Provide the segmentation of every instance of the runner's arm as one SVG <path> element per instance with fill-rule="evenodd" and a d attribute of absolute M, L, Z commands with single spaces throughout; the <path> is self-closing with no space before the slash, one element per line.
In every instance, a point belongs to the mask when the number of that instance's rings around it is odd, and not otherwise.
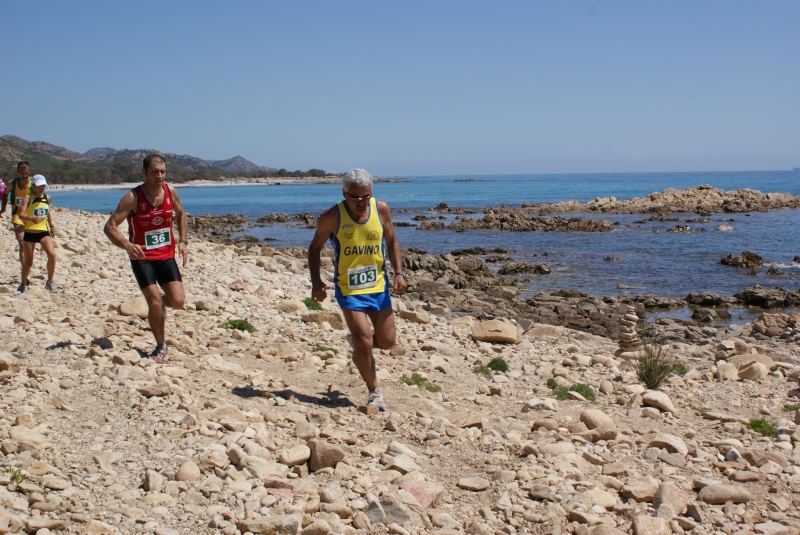
<path fill-rule="evenodd" d="M 312 284 L 312 299 L 317 302 L 326 300 L 328 286 L 322 281 L 320 272 L 321 264 L 321 252 L 326 242 L 334 233 L 338 224 L 338 210 L 335 206 L 328 209 L 320 216 L 315 234 L 309 247 L 308 258 L 308 263 Z"/>
<path fill-rule="evenodd" d="M 168 185 L 173 201 L 174 212 L 176 217 L 179 237 L 178 251 L 182 258 L 182 264 L 185 268 L 188 258 L 187 244 L 182 241 L 186 239 L 188 232 L 188 218 L 186 213 L 182 206 L 178 192 L 173 186 Z"/>
<path fill-rule="evenodd" d="M 39 218 L 29 217 L 26 214 L 27 208 L 30 201 L 30 196 L 26 195 L 24 198 L 18 214 L 19 219 L 23 221 L 33 221 L 37 224 L 39 222 L 34 220 Z"/>
<path fill-rule="evenodd" d="M 124 195 L 115 211 L 111 214 L 104 227 L 104 232 L 111 242 L 116 246 L 126 251 L 131 259 L 136 260 L 140 260 L 144 258 L 144 252 L 140 246 L 132 243 L 122 235 L 118 228 L 121 223 L 135 211 L 136 207 L 136 200 L 132 190 Z"/>
<path fill-rule="evenodd" d="M 395 273 L 392 287 L 396 293 L 401 294 L 405 292 L 407 288 L 407 283 L 404 275 L 402 275 L 403 271 L 402 256 L 400 245 L 395 233 L 388 204 L 382 201 L 378 201 L 378 208 L 383 226 L 384 237 L 387 247 L 387 253 Z"/>
<path fill-rule="evenodd" d="M 48 221 L 49 233 L 51 237 L 55 237 L 55 228 L 53 224 L 52 213 L 52 203 L 50 204 L 50 208 L 48 211 L 48 216 L 47 214 Z"/>

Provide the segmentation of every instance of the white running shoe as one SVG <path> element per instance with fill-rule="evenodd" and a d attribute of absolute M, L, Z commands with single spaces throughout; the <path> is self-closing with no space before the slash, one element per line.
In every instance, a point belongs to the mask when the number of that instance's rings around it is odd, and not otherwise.
<path fill-rule="evenodd" d="M 48 280 L 45 285 L 45 289 L 49 291 L 51 293 L 55 294 L 59 292 L 58 288 L 56 284 L 53 280 Z"/>
<path fill-rule="evenodd" d="M 161 345 L 157 345 L 153 352 L 149 356 L 149 358 L 158 364 L 164 363 L 167 357 L 167 346 L 166 342 Z"/>
<path fill-rule="evenodd" d="M 367 405 L 376 407 L 382 412 L 386 410 L 383 398 L 381 388 L 377 388 L 369 393 Z"/>

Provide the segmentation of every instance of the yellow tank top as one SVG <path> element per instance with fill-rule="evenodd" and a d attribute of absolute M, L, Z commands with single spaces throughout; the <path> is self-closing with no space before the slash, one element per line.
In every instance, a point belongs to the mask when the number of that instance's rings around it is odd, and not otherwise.
<path fill-rule="evenodd" d="M 335 254 L 336 291 L 344 296 L 382 293 L 386 291 L 385 254 L 385 246 L 383 238 L 383 228 L 378 211 L 376 200 L 372 197 L 369 202 L 369 217 L 364 223 L 358 223 L 351 218 L 343 200 L 337 204 L 339 212 L 339 227 L 333 239 Z"/>
<path fill-rule="evenodd" d="M 31 200 L 28 205 L 25 215 L 28 217 L 39 217 L 43 219 L 38 223 L 35 223 L 31 221 L 25 221 L 25 231 L 32 232 L 45 232 L 49 231 L 48 217 L 50 206 L 50 200 L 48 195 L 45 194 L 41 197 L 35 197 L 31 194 Z"/>
<path fill-rule="evenodd" d="M 19 180 L 14 180 L 14 205 L 12 208 L 12 223 L 16 225 L 24 225 L 24 222 L 19 217 L 19 211 L 23 203 L 24 199 L 31 191 L 31 182 L 29 178 L 27 185 L 21 188 L 19 186 Z"/>

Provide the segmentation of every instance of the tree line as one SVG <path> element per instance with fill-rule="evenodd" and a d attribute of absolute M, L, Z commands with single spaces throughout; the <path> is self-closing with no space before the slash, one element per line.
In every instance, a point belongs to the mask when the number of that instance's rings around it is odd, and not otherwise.
<path fill-rule="evenodd" d="M 31 176 L 38 173 L 45 175 L 51 184 L 116 184 L 142 181 L 141 167 L 132 163 L 121 161 L 109 166 L 91 167 L 76 165 L 72 160 L 67 160 L 46 168 L 38 168 L 34 164 L 31 169 Z M 238 178 L 311 177 L 323 177 L 327 174 L 324 170 L 312 168 L 306 172 L 298 170 L 291 172 L 283 169 L 273 172 L 266 171 L 248 172 L 229 172 L 218 170 L 191 170 L 175 164 L 168 164 L 168 181 L 175 183 L 182 183 L 199 180 L 220 181 L 234 176 Z M 0 177 L 7 181 L 16 177 L 16 164 L 6 163 L 0 163 Z"/>

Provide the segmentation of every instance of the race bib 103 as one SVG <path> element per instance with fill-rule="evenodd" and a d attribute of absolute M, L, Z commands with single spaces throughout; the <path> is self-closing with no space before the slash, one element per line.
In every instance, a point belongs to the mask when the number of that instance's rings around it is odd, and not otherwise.
<path fill-rule="evenodd" d="M 373 264 L 357 268 L 352 268 L 348 269 L 348 289 L 353 290 L 367 288 L 375 286 L 377 283 L 377 264 Z"/>

